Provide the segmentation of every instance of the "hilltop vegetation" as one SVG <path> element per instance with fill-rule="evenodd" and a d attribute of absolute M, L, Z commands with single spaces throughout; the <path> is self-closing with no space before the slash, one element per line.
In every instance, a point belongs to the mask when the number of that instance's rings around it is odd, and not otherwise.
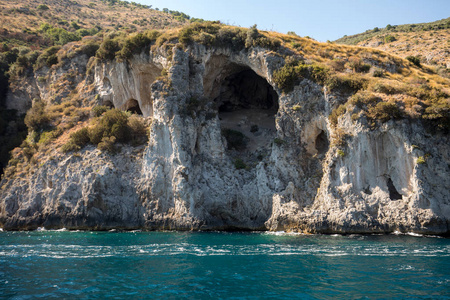
<path fill-rule="evenodd" d="M 421 62 L 429 65 L 433 65 L 440 68 L 439 73 L 442 76 L 449 76 L 448 68 L 450 67 L 450 18 L 445 19 L 429 23 L 409 24 L 403 25 L 392 25 L 388 24 L 385 28 L 375 28 L 362 33 L 350 36 L 345 36 L 335 41 L 335 43 L 376 48 L 403 57 L 414 57 Z"/>

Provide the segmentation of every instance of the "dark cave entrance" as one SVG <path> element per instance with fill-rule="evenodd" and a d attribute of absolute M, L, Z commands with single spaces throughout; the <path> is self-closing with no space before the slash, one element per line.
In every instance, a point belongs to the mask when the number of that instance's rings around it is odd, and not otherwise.
<path fill-rule="evenodd" d="M 220 104 L 219 108 L 219 112 L 230 112 L 242 109 L 252 109 L 252 108 L 268 110 L 272 109 L 276 111 L 278 108 L 278 96 L 270 84 L 263 78 L 257 75 L 254 71 L 248 69 L 229 76 L 225 79 L 221 86 L 219 97 L 216 98 L 216 102 Z"/>
<path fill-rule="evenodd" d="M 228 149 L 257 155 L 259 157 L 264 156 L 268 151 L 276 135 L 275 117 L 278 110 L 278 95 L 270 84 L 263 78 L 259 76 L 251 69 L 241 69 L 226 77 L 221 83 L 218 91 L 218 95 L 214 100 L 218 108 L 219 116 L 221 123 L 222 132 L 227 141 Z"/>
<path fill-rule="evenodd" d="M 124 106 L 124 110 L 128 111 L 134 114 L 143 115 L 143 114 L 140 108 L 139 103 L 137 100 L 133 99 L 129 99 L 125 104 Z"/>
<path fill-rule="evenodd" d="M 107 100 L 104 100 L 102 104 L 107 107 L 111 109 L 114 108 L 115 108 L 113 103 L 111 101 Z"/>
<path fill-rule="evenodd" d="M 327 135 L 325 131 L 321 130 L 321 132 L 317 136 L 315 141 L 315 145 L 316 149 L 318 152 L 318 154 L 324 154 L 328 151 L 329 145 L 329 141 L 327 137 Z"/>
<path fill-rule="evenodd" d="M 393 200 L 400 200 L 402 199 L 402 195 L 398 192 L 393 183 L 392 179 L 389 176 L 387 179 L 387 185 L 390 199 Z"/>

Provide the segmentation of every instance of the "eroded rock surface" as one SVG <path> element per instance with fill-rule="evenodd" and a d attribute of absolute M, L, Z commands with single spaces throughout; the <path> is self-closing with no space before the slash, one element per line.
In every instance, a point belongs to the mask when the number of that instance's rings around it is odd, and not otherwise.
<path fill-rule="evenodd" d="M 277 89 L 272 79 L 273 71 L 284 64 L 282 57 L 260 48 L 235 52 L 227 48 L 209 49 L 195 44 L 186 50 L 174 48 L 171 61 L 156 53 L 136 55 L 130 61 L 99 63 L 95 66 L 93 78 L 83 78 L 78 86 L 89 81 L 94 85 L 97 103 L 140 113 L 152 120 L 149 142 L 145 149 L 136 149 L 126 146 L 116 155 L 103 154 L 89 146 L 75 155 L 57 153 L 34 173 L 21 178 L 7 178 L 2 181 L 0 209 L 0 224 L 6 229 L 23 229 L 36 227 L 98 229 L 124 228 L 203 230 L 224 229 L 273 230 L 291 230 L 332 233 L 409 231 L 444 234 L 449 232 L 450 206 L 450 163 L 449 138 L 445 135 L 429 135 L 421 125 L 404 120 L 390 121 L 372 131 L 347 115 L 340 118 L 336 127 L 329 125 L 328 116 L 340 96 L 331 94 L 323 87 L 307 79 L 303 80 L 287 95 Z M 345 146 L 339 148 L 332 142 L 337 132 L 346 134 Z M 164 68 L 168 71 L 166 80 L 156 80 Z M 418 164 L 417 157 L 427 154 L 426 163 Z M 39 86 L 42 99 L 46 98 L 44 86 Z"/>

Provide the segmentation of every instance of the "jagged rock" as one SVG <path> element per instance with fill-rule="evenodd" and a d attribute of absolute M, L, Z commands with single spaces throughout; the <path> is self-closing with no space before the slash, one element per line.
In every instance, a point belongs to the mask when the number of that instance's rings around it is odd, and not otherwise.
<path fill-rule="evenodd" d="M 0 224 L 5 229 L 26 229 L 44 226 L 53 228 L 88 229 L 132 228 L 198 230 L 233 229 L 266 230 L 293 230 L 330 233 L 412 231 L 416 232 L 445 234 L 449 232 L 450 208 L 450 162 L 449 139 L 447 135 L 429 135 L 421 125 L 407 120 L 390 121 L 372 131 L 347 114 L 340 118 L 336 127 L 331 126 L 327 117 L 341 96 L 332 94 L 321 86 L 307 79 L 302 80 L 290 93 L 284 94 L 274 85 L 272 73 L 284 63 L 282 58 L 262 48 L 253 48 L 237 52 L 226 48 L 207 48 L 195 44 L 184 50 L 174 47 L 172 61 L 155 52 L 137 55 L 128 61 L 98 62 L 94 69 L 93 82 L 97 95 L 97 104 L 111 105 L 123 109 L 134 108 L 152 120 L 149 142 L 145 149 L 126 146 L 116 155 L 103 154 L 91 147 L 86 147 L 77 154 L 62 154 L 55 150 L 52 159 L 22 178 L 3 179 L 0 194 Z M 338 134 L 347 134 L 346 146 L 338 148 L 331 138 Z M 166 80 L 156 80 L 164 68 L 168 70 Z M 417 164 L 417 158 L 426 154 L 428 158 L 424 164 Z M 230 134 L 242 137 L 234 140 L 225 134 L 224 128 Z M 42 100 L 49 97 L 41 93 Z"/>

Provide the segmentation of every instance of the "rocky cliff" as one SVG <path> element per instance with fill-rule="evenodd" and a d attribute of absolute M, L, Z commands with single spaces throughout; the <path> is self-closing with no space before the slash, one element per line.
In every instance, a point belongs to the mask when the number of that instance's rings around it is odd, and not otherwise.
<path fill-rule="evenodd" d="M 211 230 L 286 230 L 329 233 L 363 233 L 409 231 L 421 233 L 448 234 L 450 227 L 450 160 L 449 135 L 442 132 L 431 133 L 421 122 L 405 118 L 391 119 L 374 127 L 348 110 L 338 116 L 335 122 L 330 122 L 329 117 L 337 106 L 347 101 L 351 95 L 335 91 L 316 80 L 306 77 L 296 82 L 291 91 L 284 91 L 275 83 L 274 72 L 286 64 L 284 55 L 256 46 L 237 50 L 230 47 L 208 47 L 194 43 L 186 47 L 157 48 L 137 54 L 126 60 L 91 61 L 91 70 L 86 72 L 87 58 L 81 55 L 51 69 L 45 68 L 26 79 L 34 83 L 9 94 L 10 104 L 18 109 L 31 106 L 30 99 L 38 97 L 46 102 L 59 101 L 50 89 L 70 71 L 77 73 L 73 86 L 59 89 L 77 89 L 86 99 L 86 105 L 104 105 L 141 114 L 151 122 L 148 144 L 136 147 L 123 145 L 117 154 L 109 154 L 89 145 L 74 153 L 61 153 L 57 147 L 49 150 L 46 157 L 31 171 L 5 177 L 1 182 L 0 201 L 0 225 L 6 230 L 31 229 L 36 227 L 104 230 L 114 228 L 128 229 Z"/>

